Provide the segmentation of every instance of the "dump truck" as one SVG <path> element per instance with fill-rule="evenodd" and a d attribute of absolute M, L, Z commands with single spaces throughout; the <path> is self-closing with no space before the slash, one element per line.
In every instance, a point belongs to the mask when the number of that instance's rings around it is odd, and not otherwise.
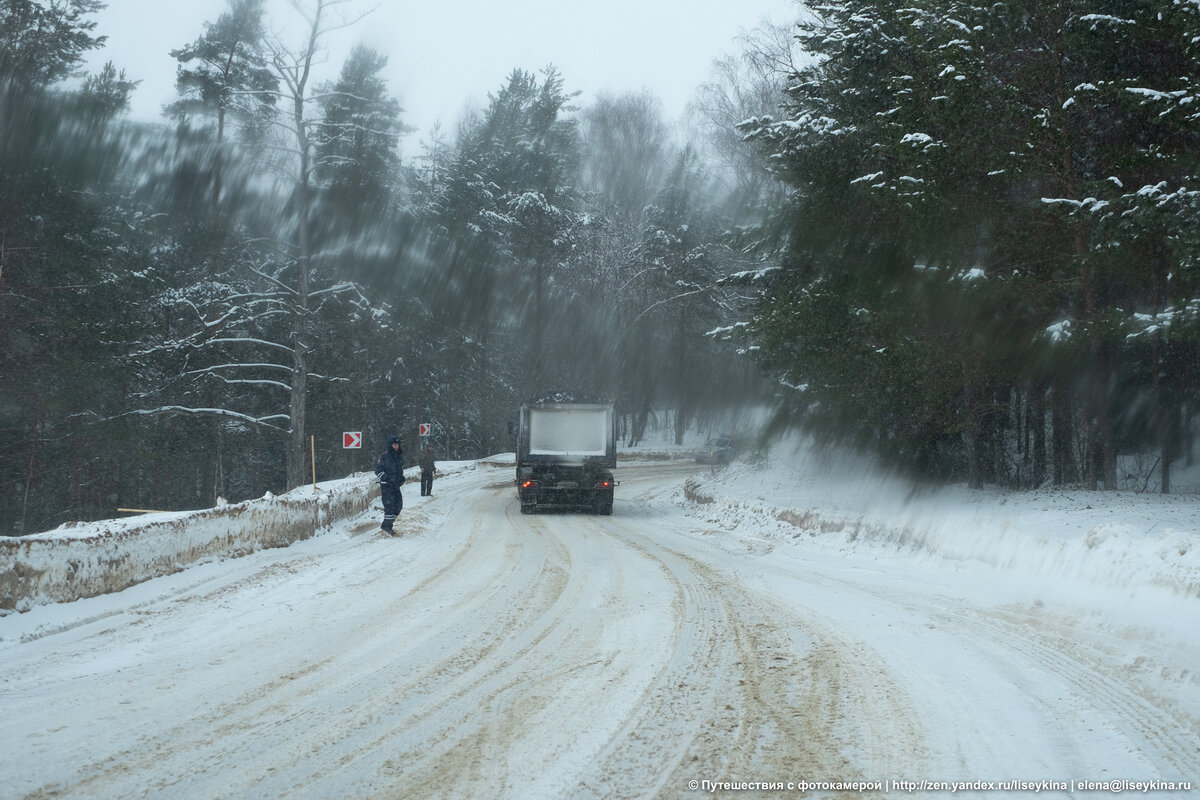
<path fill-rule="evenodd" d="M 543 508 L 577 508 L 607 515 L 612 513 L 615 482 L 612 470 L 616 464 L 614 409 L 613 404 L 546 401 L 526 404 L 520 410 L 516 456 L 516 480 L 522 513 L 528 513 Z"/>

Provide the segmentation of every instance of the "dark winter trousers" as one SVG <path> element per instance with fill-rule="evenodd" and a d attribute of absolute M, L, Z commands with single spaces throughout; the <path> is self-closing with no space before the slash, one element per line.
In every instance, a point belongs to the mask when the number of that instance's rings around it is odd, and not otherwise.
<path fill-rule="evenodd" d="M 391 532 L 395 520 L 402 508 L 403 504 L 402 496 L 400 487 L 392 484 L 381 484 L 381 494 L 384 510 L 384 518 L 381 527 L 385 530 Z"/>
<path fill-rule="evenodd" d="M 433 476 L 433 471 L 421 471 L 421 496 L 431 496 L 432 492 Z"/>

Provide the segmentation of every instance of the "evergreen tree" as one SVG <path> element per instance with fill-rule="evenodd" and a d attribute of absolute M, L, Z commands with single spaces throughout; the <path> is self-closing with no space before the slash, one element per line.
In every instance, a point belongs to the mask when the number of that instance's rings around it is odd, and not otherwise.
<path fill-rule="evenodd" d="M 18 88 L 29 89 L 50 86 L 79 73 L 78 65 L 87 51 L 102 47 L 107 37 L 92 35 L 97 23 L 87 17 L 105 6 L 101 0 L 57 0 L 51 3 L 40 0 L 0 0 L 0 92 L 6 93 Z"/>
<path fill-rule="evenodd" d="M 118 412 L 127 383 L 125 344 L 138 336 L 143 323 L 131 298 L 146 290 L 136 240 L 141 223 L 114 202 L 104 211 L 93 200 L 95 190 L 84 192 L 45 171 L 0 174 L 3 196 L 0 207 L 0 328 L 0 384 L 8 388 L 0 408 L 0 521 L 4 534 L 44 530 L 67 520 L 111 513 L 113 505 L 108 496 L 109 470 L 123 455 L 103 445 L 107 431 L 97 423 Z"/>
<path fill-rule="evenodd" d="M 388 206 L 392 187 L 399 170 L 398 140 L 408 130 L 400 121 L 401 109 L 398 102 L 389 96 L 380 74 L 388 60 L 372 49 L 359 45 L 354 48 L 343 66 L 339 79 L 323 89 L 320 99 L 323 115 L 314 143 L 316 178 L 324 184 L 329 204 L 344 212 L 343 220 L 350 221 L 362 218 L 364 210 L 372 209 L 381 211 Z"/>
<path fill-rule="evenodd" d="M 88 131 L 93 134 L 106 127 L 119 115 L 128 110 L 131 96 L 140 81 L 132 81 L 127 78 L 124 70 L 118 70 L 110 60 L 102 68 L 98 74 L 88 76 L 85 80 L 78 99 L 79 111 Z"/>
<path fill-rule="evenodd" d="M 64 161 L 54 154 L 54 139 L 66 117 L 62 98 L 53 96 L 50 91 L 64 80 L 81 74 L 80 62 L 88 51 L 102 47 L 107 37 L 92 35 L 97 24 L 88 17 L 103 6 L 98 0 L 71 0 L 49 3 L 32 0 L 0 0 L 0 160 L 7 169 L 43 168 L 48 160 Z"/>
<path fill-rule="evenodd" d="M 840 2 L 823 5 L 821 19 L 804 27 L 800 39 L 820 59 L 793 75 L 787 121 L 750 124 L 795 192 L 789 220 L 789 268 L 777 275 L 758 321 L 767 363 L 781 370 L 823 416 L 848 407 L 837 428 L 930 472 L 968 475 L 972 481 L 1039 479 L 1042 466 L 1018 466 L 1013 454 L 1040 465 L 1040 422 L 1030 454 L 1019 434 L 1026 416 L 1010 411 L 1024 404 L 1033 420 L 1051 405 L 1055 480 L 1070 480 L 1073 431 L 1084 430 L 1084 482 L 1116 487 L 1116 447 L 1123 440 L 1113 387 L 1128 384 L 1122 353 L 1129 308 L 1145 308 L 1160 275 L 1182 275 L 1161 258 L 1176 226 L 1159 223 L 1188 216 L 1192 201 L 1182 188 L 1190 174 L 1191 131 L 1148 114 L 1138 103 L 1162 107 L 1187 94 L 1195 64 L 1186 53 L 1196 15 L 1173 5 L 1083 0 L 995 5 L 931 0 L 924 2 Z M 1153 223 L 1137 209 L 1161 191 L 1162 207 L 1177 209 Z M 818 356 L 841 341 L 854 371 Z M 834 327 L 829 331 L 785 323 L 814 317 Z M 836 303 L 833 318 L 816 313 L 819 297 Z M 917 387 L 908 375 L 943 376 Z"/>
<path fill-rule="evenodd" d="M 189 45 L 170 52 L 179 63 L 176 82 L 181 99 L 167 107 L 166 112 L 178 120 L 182 134 L 193 129 L 196 117 L 212 119 L 211 194 L 213 210 L 219 210 L 225 188 L 225 174 L 228 151 L 226 126 L 233 121 L 254 137 L 259 135 L 274 106 L 279 81 L 266 64 L 264 50 L 263 0 L 230 0 L 229 10 L 221 14 L 215 23 L 205 23 L 206 33 Z"/>
<path fill-rule="evenodd" d="M 518 394 L 527 396 L 546 391 L 554 380 L 546 345 L 553 303 L 554 276 L 577 222 L 578 132 L 570 104 L 573 94 L 566 91 L 560 74 L 551 66 L 540 81 L 530 73 L 514 69 L 503 88 L 491 96 L 488 108 L 463 134 L 447 182 L 442 224 L 459 245 L 458 273 L 448 276 L 453 285 L 476 298 L 477 304 L 467 312 L 476 320 L 484 345 L 493 334 L 503 335 L 506 345 L 525 352 L 525 375 L 516 382 Z M 498 327 L 495 308 L 513 309 Z"/>

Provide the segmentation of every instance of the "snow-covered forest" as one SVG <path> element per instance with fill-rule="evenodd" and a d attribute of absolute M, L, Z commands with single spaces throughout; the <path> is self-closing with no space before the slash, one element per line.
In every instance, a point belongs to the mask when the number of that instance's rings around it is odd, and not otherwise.
<path fill-rule="evenodd" d="M 929 475 L 1014 486 L 1079 483 L 1087 487 L 1170 490 L 1170 463 L 1182 457 L 1189 461 L 1198 376 L 1197 227 L 1197 93 L 1200 4 L 1173 0 L 1049 0 L 988 3 L 935 0 L 928 2 L 822 2 L 797 30 L 799 46 L 815 59 L 790 80 L 782 116 L 748 121 L 738 128 L 760 143 L 793 193 L 782 226 L 790 240 L 784 264 L 749 329 L 769 366 L 797 389 L 791 404 L 819 433 L 848 436 Z M 1143 456 L 1142 468 L 1119 469 L 1131 454 Z"/>
<path fill-rule="evenodd" d="M 261 0 L 234 0 L 189 41 L 156 42 L 176 59 L 178 98 L 153 125 L 123 114 L 136 87 L 117 64 L 80 75 L 83 56 L 105 47 L 94 0 L 0 0 L 0 534 L 33 533 L 69 520 L 111 517 L 118 506 L 176 510 L 282 491 L 310 479 L 310 453 L 321 481 L 362 469 L 389 433 L 416 439 L 416 423 L 430 421 L 442 456 L 460 460 L 510 450 L 512 413 L 522 400 L 557 389 L 615 400 L 624 443 L 637 444 L 651 415 L 668 410 L 682 433 L 741 403 L 774 401 L 780 422 L 862 445 L 894 464 L 939 479 L 1016 486 L 1055 484 L 1170 490 L 1170 462 L 1188 458 L 1196 388 L 1196 63 L 1200 6 L 1169 0 L 1056 0 L 998 5 L 934 0 L 797 4 L 795 28 L 758 30 L 701 76 L 689 128 L 681 134 L 650 92 L 580 96 L 554 67 L 494 76 L 487 103 L 446 130 L 413 131 L 381 71 L 389 54 L 358 46 L 328 79 L 317 73 L 331 32 L 370 21 L 352 0 L 298 0 L 307 35 L 280 40 Z M 341 450 L 343 430 L 363 430 L 367 452 Z"/>

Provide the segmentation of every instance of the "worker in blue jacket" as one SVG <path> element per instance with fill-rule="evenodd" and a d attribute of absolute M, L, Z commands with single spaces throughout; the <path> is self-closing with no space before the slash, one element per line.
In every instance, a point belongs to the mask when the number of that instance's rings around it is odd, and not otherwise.
<path fill-rule="evenodd" d="M 399 437 L 392 436 L 387 439 L 387 448 L 378 460 L 374 470 L 379 479 L 384 512 L 384 517 L 380 528 L 392 536 L 394 522 L 402 508 L 403 502 L 400 486 L 405 482 L 404 471 L 404 457 Z"/>

